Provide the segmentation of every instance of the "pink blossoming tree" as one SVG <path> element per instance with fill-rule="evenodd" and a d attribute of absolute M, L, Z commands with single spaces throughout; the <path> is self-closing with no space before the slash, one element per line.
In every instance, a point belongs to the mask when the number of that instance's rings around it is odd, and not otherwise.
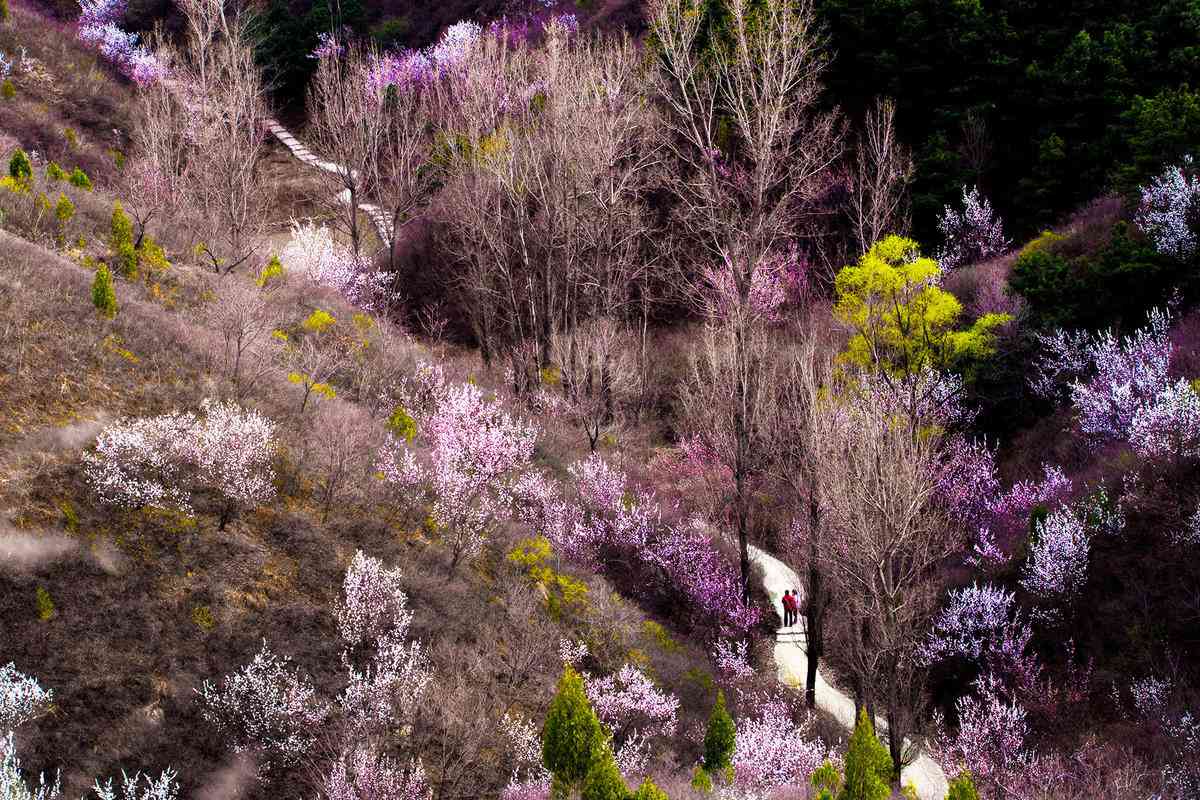
<path fill-rule="evenodd" d="M 1154 243 L 1159 252 L 1181 259 L 1190 259 L 1197 251 L 1197 237 L 1200 232 L 1200 181 L 1191 156 L 1186 156 L 1181 164 L 1170 167 L 1141 189 L 1141 200 L 1134 222 Z"/>
<path fill-rule="evenodd" d="M 996 215 L 990 203 L 976 186 L 969 190 L 962 186 L 962 211 L 947 205 L 937 222 L 946 242 L 936 256 L 944 271 L 986 260 L 1001 254 L 1009 248 L 1011 241 L 1004 236 L 1002 220 Z"/>
<path fill-rule="evenodd" d="M 419 431 L 418 439 L 424 450 L 393 438 L 381 455 L 380 470 L 393 486 L 427 497 L 431 504 L 430 517 L 448 535 L 452 554 L 449 570 L 453 571 L 463 556 L 471 557 L 478 553 L 491 532 L 510 513 L 517 477 L 528 467 L 539 431 L 535 425 L 511 417 L 496 400 L 487 400 L 480 389 L 471 383 L 448 389 Z"/>

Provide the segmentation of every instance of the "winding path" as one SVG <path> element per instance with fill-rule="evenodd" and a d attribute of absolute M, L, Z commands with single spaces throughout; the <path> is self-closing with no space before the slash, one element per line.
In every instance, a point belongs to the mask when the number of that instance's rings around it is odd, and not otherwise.
<path fill-rule="evenodd" d="M 780 683 L 803 691 L 808 661 L 804 650 L 805 636 L 803 618 L 797 625 L 780 628 L 774 652 Z M 764 587 L 777 615 L 785 589 L 799 589 L 803 585 L 799 576 L 786 564 L 758 548 L 751 546 L 749 550 L 751 561 L 762 566 Z M 941 767 L 922 751 L 913 763 L 903 769 L 901 783 L 912 782 L 922 800 L 943 800 L 948 792 L 947 779 Z M 817 708 L 834 717 L 847 731 L 853 729 L 855 722 L 855 706 L 852 699 L 828 683 L 819 670 L 817 674 L 816 699 Z"/>
<path fill-rule="evenodd" d="M 343 175 L 346 169 L 341 165 L 320 159 L 276 120 L 271 117 L 263 121 L 266 129 L 288 149 L 292 155 L 303 163 L 334 174 Z M 390 220 L 387 213 L 378 206 L 362 203 L 357 207 L 369 216 L 383 242 L 390 242 Z M 350 193 L 348 188 L 339 195 L 342 203 L 347 206 L 350 202 Z"/>
<path fill-rule="evenodd" d="M 804 628 L 802 623 L 779 630 L 774 654 L 778 669 L 778 678 L 785 685 L 803 690 L 806 675 L 807 661 L 804 649 Z M 926 753 L 921 753 L 915 761 L 903 770 L 901 783 L 912 782 L 922 800 L 943 800 L 948 792 L 948 784 L 942 769 Z M 764 587 L 777 614 L 784 590 L 802 586 L 799 576 L 787 565 L 758 548 L 750 546 L 750 558 L 764 569 Z M 852 730 L 855 723 L 855 708 L 853 700 L 834 687 L 818 672 L 817 677 L 816 702 L 819 709 L 831 715 L 847 730 Z M 342 174 L 345 166 L 321 160 L 274 119 L 265 119 L 265 126 L 297 159 L 306 164 L 331 173 Z M 383 241 L 388 242 L 390 221 L 382 208 L 368 204 L 360 204 L 358 208 L 369 215 Z M 349 189 L 341 194 L 342 203 L 349 205 Z"/>

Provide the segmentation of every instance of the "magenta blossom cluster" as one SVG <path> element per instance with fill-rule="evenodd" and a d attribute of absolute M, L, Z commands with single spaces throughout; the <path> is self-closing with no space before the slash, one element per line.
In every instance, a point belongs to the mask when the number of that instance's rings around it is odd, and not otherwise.
<path fill-rule="evenodd" d="M 578 667 L 587 656 L 589 651 L 587 644 L 585 642 L 572 640 L 565 637 L 560 637 L 559 648 L 559 656 L 563 663 Z"/>
<path fill-rule="evenodd" d="M 1030 731 L 1026 711 L 1017 701 L 1008 697 L 997 680 L 991 676 L 983 676 L 976 684 L 976 693 L 959 699 L 957 703 L 958 728 L 953 736 L 939 736 L 934 749 L 945 767 L 958 766 L 971 772 L 977 784 L 989 793 L 998 790 L 998 796 L 1005 796 L 1003 790 L 1035 766 L 1036 756 L 1028 744 Z"/>
<path fill-rule="evenodd" d="M 424 51 L 407 50 L 383 55 L 370 65 L 366 79 L 371 91 L 381 94 L 390 86 L 399 89 L 405 89 L 417 86 L 452 72 L 463 63 L 480 38 L 482 30 L 479 24 L 471 21 L 459 21 L 449 26 L 435 43 Z"/>
<path fill-rule="evenodd" d="M 1043 602 L 1070 601 L 1081 589 L 1086 579 L 1090 552 L 1091 538 L 1084 519 L 1073 508 L 1063 508 L 1051 513 L 1037 524 L 1030 544 L 1029 557 L 1022 571 L 1021 586 Z M 1056 615 L 1054 610 L 1040 610 L 1040 615 L 1050 621 Z"/>
<path fill-rule="evenodd" d="M 949 270 L 972 263 L 976 263 L 1002 254 L 1010 247 L 1011 241 L 1004 236 L 1002 220 L 996 215 L 990 203 L 977 187 L 972 187 L 969 191 L 965 185 L 961 189 L 963 209 L 959 211 L 947 205 L 937 223 L 946 242 L 936 256 L 943 270 Z"/>
<path fill-rule="evenodd" d="M 628 663 L 617 672 L 602 678 L 586 677 L 585 691 L 597 715 L 609 728 L 621 743 L 632 735 L 639 733 L 647 737 L 669 737 L 674 735 L 680 703 L 677 697 L 658 688 L 642 670 Z"/>
<path fill-rule="evenodd" d="M 17 671 L 15 663 L 10 663 L 0 668 L 0 731 L 10 731 L 45 712 L 53 700 L 53 692 L 42 688 L 36 679 Z"/>
<path fill-rule="evenodd" d="M 78 24 L 78 38 L 89 45 L 96 46 L 104 57 L 115 65 L 127 77 L 140 86 L 147 86 L 166 77 L 167 69 L 157 56 L 140 43 L 138 35 L 124 31 L 119 24 L 126 10 L 126 0 L 80 0 L 81 13 Z"/>
<path fill-rule="evenodd" d="M 753 678 L 756 672 L 749 662 L 749 640 L 743 640 L 734 642 L 724 639 L 717 639 L 713 645 L 713 649 L 710 654 L 718 673 L 724 680 L 734 683 Z"/>
<path fill-rule="evenodd" d="M 947 603 L 935 618 L 921 656 L 930 665 L 950 658 L 962 658 L 974 663 L 982 671 L 1025 691 L 1033 691 L 1042 670 L 1035 654 L 1029 651 L 1032 631 L 1028 623 L 1022 619 L 1015 602 L 1015 594 L 992 584 L 976 585 L 951 591 Z"/>
<path fill-rule="evenodd" d="M 798 255 L 795 247 L 769 255 L 758 260 L 750 270 L 748 292 L 749 312 L 756 317 L 772 323 L 781 322 L 786 306 L 802 298 L 807 284 L 808 267 L 807 260 Z M 730 261 L 718 267 L 711 267 L 704 271 L 705 293 L 704 302 L 710 316 L 716 319 L 726 320 L 739 311 L 744 311 L 736 278 L 742 267 Z"/>
<path fill-rule="evenodd" d="M 274 767 L 294 766 L 310 751 L 329 712 L 328 706 L 319 700 L 310 681 L 289 663 L 291 658 L 276 656 L 264 640 L 262 648 L 252 661 L 236 673 L 224 677 L 219 686 L 207 680 L 196 690 L 204 719 L 232 744 L 234 752 L 254 752 L 260 757 L 259 776 L 263 779 Z"/>
<path fill-rule="evenodd" d="M 274 497 L 274 424 L 263 415 L 229 403 L 207 399 L 200 404 L 204 416 L 175 412 L 157 417 L 122 420 L 100 432 L 94 450 L 83 454 L 86 476 L 103 503 L 131 508 L 156 507 L 191 512 L 190 499 L 195 492 L 207 491 L 219 495 L 224 502 L 223 521 L 233 510 L 264 504 Z"/>
<path fill-rule="evenodd" d="M 809 777 L 825 760 L 837 761 L 833 751 L 813 734 L 814 717 L 806 712 L 798 712 L 791 700 L 780 693 L 743 696 L 741 705 L 749 711 L 737 720 L 734 752 L 731 760 L 734 773 L 734 786 L 742 792 L 766 797 L 780 788 L 807 786 Z"/>
<path fill-rule="evenodd" d="M 549 539 L 559 553 L 600 572 L 614 566 L 662 575 L 675 598 L 681 599 L 695 625 L 715 625 L 726 636 L 744 632 L 759 621 L 761 610 L 743 601 L 736 568 L 723 557 L 700 522 L 694 519 L 673 525 L 664 520 L 653 494 L 632 488 L 625 473 L 613 467 L 596 454 L 569 467 L 575 494 L 573 498 L 550 486 L 541 473 L 530 473 L 518 485 L 524 520 Z M 662 591 L 664 587 L 652 582 L 641 584 L 646 593 Z"/>
<path fill-rule="evenodd" d="M 1200 181 L 1191 156 L 1185 156 L 1181 164 L 1167 169 L 1147 186 L 1141 188 L 1141 200 L 1134 222 L 1152 241 L 1159 252 L 1184 260 L 1192 258 L 1197 250 L 1197 238 L 1200 233 Z"/>
<path fill-rule="evenodd" d="M 477 386 L 469 383 L 446 389 L 432 413 L 423 421 L 419 437 L 423 451 L 393 438 L 380 455 L 380 470 L 387 481 L 400 488 L 422 492 L 433 502 L 430 515 L 436 523 L 459 537 L 461 554 L 469 557 L 478 552 L 494 527 L 508 516 L 514 496 L 514 484 L 530 463 L 539 428 L 509 415 L 498 401 L 487 399 Z"/>

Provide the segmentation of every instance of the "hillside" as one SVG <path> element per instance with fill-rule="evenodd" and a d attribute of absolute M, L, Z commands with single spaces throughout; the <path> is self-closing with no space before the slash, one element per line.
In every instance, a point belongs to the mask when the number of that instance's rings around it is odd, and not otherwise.
<path fill-rule="evenodd" d="M 1118 4 L 1092 3 L 1048 23 L 1042 5 L 804 2 L 397 5 L 94 0 L 75 10 L 12 0 L 0 8 L 0 375 L 0 798 L 610 799 L 1191 798 L 1200 794 L 1200 346 L 1200 185 L 1194 132 L 1175 119 L 1191 95 L 1163 76 L 1191 74 L 1182 2 L 1133 18 Z M 1030 94 L 1060 85 L 1094 40 L 1124 79 L 1097 105 L 1092 72 L 1029 139 Z M 992 60 L 946 71 L 936 41 L 966 30 Z"/>

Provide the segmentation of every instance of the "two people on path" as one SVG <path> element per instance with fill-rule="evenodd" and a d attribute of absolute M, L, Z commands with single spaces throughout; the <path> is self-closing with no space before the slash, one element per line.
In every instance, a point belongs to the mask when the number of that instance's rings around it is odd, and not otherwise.
<path fill-rule="evenodd" d="M 792 590 L 785 590 L 782 600 L 783 610 L 783 627 L 788 627 L 797 624 L 799 611 L 798 591 Z"/>

